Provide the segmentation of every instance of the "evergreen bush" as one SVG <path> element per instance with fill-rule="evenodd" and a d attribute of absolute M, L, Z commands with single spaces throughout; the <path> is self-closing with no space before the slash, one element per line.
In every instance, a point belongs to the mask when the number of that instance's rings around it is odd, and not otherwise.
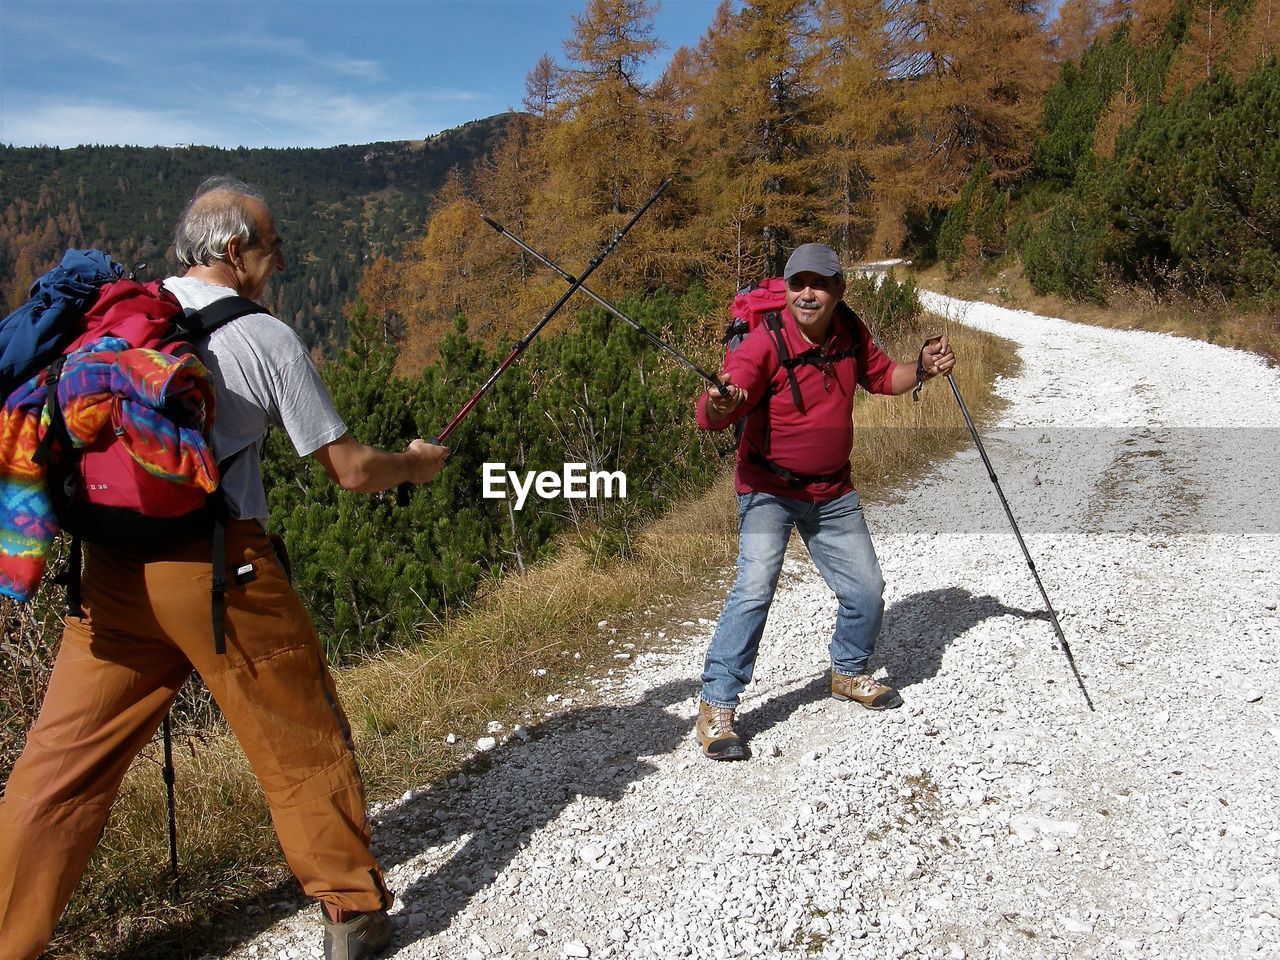
<path fill-rule="evenodd" d="M 415 488 L 404 506 L 390 493 L 372 497 L 339 491 L 312 460 L 300 463 L 282 438 L 269 441 L 265 465 L 273 519 L 286 539 L 298 587 L 333 658 L 343 659 L 412 637 L 421 625 L 470 600 L 483 582 L 545 556 L 565 533 L 575 538 L 602 562 L 628 553 L 636 529 L 662 511 L 674 496 L 705 485 L 720 464 L 710 442 L 696 428 L 691 408 L 699 389 L 697 378 L 673 365 L 624 323 L 598 310 L 581 313 L 568 331 L 534 342 L 446 441 L 452 452 L 443 472 L 432 483 Z M 350 321 L 350 343 L 323 372 L 340 412 L 359 440 L 396 450 L 439 431 L 509 352 L 509 348 L 486 349 L 470 339 L 462 317 L 440 345 L 440 358 L 413 381 L 391 375 L 395 349 L 376 342 L 377 324 L 358 309 Z M 532 494 L 519 513 L 507 500 L 482 498 L 483 464 L 502 463 L 511 471 L 561 471 L 566 462 L 584 462 L 588 471 L 621 471 L 627 476 L 627 500 L 539 500 Z M 656 334 L 678 339 L 685 332 L 682 318 L 705 313 L 705 294 L 697 291 L 680 298 L 663 292 L 618 306 Z"/>

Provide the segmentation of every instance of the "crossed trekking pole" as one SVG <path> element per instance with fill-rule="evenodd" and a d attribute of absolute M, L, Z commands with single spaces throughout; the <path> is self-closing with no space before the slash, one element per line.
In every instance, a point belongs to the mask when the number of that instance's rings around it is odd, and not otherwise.
<path fill-rule="evenodd" d="M 727 395 L 727 388 L 720 380 L 691 360 L 676 348 L 654 334 L 637 321 L 628 316 L 607 300 L 597 294 L 572 275 L 509 231 L 501 224 L 482 214 L 481 219 L 494 230 L 514 243 L 540 263 L 547 267 L 571 284 L 582 293 L 589 297 L 611 314 L 629 325 L 655 346 L 667 353 L 683 365 L 694 372 L 719 392 L 722 397 Z"/>
<path fill-rule="evenodd" d="M 570 286 L 525 336 L 518 342 L 485 382 L 463 405 L 438 435 L 428 441 L 437 444 L 443 443 L 473 409 L 507 368 L 520 356 L 546 325 L 578 291 L 585 293 L 615 316 L 625 321 L 655 345 L 667 352 L 725 394 L 725 389 L 718 379 L 698 366 L 673 347 L 666 343 L 585 286 L 586 281 L 638 221 L 670 185 L 673 180 L 667 179 L 662 182 L 654 193 L 592 259 L 580 275 L 576 277 L 566 272 L 487 216 L 482 216 L 484 222 L 515 243 L 540 262 L 552 269 L 569 282 Z"/>

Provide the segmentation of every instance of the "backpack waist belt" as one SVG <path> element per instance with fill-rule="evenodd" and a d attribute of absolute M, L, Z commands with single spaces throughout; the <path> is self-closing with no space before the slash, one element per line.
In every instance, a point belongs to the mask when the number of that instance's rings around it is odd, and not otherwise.
<path fill-rule="evenodd" d="M 789 470 L 774 463 L 752 449 L 746 456 L 747 461 L 781 478 L 791 487 L 798 488 L 817 483 L 838 483 L 848 478 L 849 474 L 848 466 L 843 470 L 825 474 L 804 474 Z"/>

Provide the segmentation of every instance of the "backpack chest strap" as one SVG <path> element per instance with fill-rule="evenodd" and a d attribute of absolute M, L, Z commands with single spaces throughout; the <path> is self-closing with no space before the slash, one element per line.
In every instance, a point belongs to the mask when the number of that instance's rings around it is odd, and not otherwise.
<path fill-rule="evenodd" d="M 783 359 L 780 365 L 788 370 L 807 365 L 814 366 L 822 366 L 856 357 L 858 352 L 850 348 L 833 353 L 827 354 L 809 352 L 798 357 Z"/>

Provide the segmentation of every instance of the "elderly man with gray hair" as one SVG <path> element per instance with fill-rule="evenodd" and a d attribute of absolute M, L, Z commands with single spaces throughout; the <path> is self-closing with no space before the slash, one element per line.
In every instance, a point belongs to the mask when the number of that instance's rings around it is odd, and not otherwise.
<path fill-rule="evenodd" d="M 785 267 L 785 308 L 779 311 L 777 330 L 760 323 L 726 359 L 723 372 L 724 394 L 705 392 L 697 402 L 699 427 L 719 431 L 743 420 L 735 476 L 740 522 L 738 572 L 706 654 L 696 734 L 705 756 L 714 760 L 744 760 L 751 754 L 735 725 L 739 696 L 750 681 L 792 529 L 798 530 L 817 568 L 838 599 L 836 622 L 829 648 L 831 697 L 877 711 L 901 705 L 899 693 L 870 674 L 868 664 L 881 626 L 883 579 L 859 498 L 850 481 L 854 393 L 859 386 L 873 393 L 900 395 L 922 380 L 950 372 L 956 361 L 945 336 L 926 344 L 915 364 L 896 364 L 875 344 L 864 322 L 844 303 L 844 270 L 834 249 L 810 242 L 794 250 Z"/>
<path fill-rule="evenodd" d="M 43 950 L 91 855 L 128 766 L 156 731 L 184 680 L 196 670 L 219 705 L 264 790 L 285 857 L 307 894 L 321 901 L 326 959 L 361 960 L 389 943 L 391 894 L 372 852 L 363 788 L 348 727 L 313 626 L 290 582 L 283 544 L 267 532 L 268 512 L 260 465 L 262 442 L 271 427 L 284 430 L 297 454 L 318 460 L 333 480 L 347 490 L 375 492 L 435 478 L 448 450 L 416 439 L 402 452 L 382 451 L 355 441 L 337 412 L 305 347 L 294 332 L 264 309 L 221 325 L 196 347 L 214 383 L 218 408 L 212 436 L 226 507 L 225 653 L 216 652 L 209 627 L 211 539 L 175 544 L 161 555 L 87 544 L 82 581 L 84 616 L 68 617 L 42 709 L 8 780 L 0 810 L 0 960 L 31 960 Z M 175 249 L 187 271 L 163 284 L 189 312 L 234 295 L 260 302 L 269 279 L 286 267 L 281 240 L 263 195 L 242 181 L 220 176 L 206 181 L 187 204 L 176 230 Z"/>

